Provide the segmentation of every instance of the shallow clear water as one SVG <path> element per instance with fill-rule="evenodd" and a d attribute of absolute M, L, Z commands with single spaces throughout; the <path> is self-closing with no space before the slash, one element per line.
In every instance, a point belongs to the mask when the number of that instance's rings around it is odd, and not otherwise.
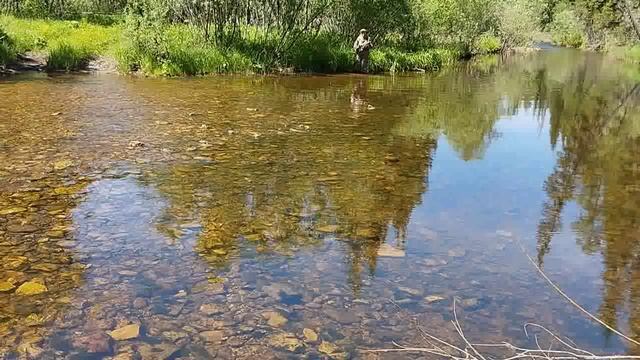
<path fill-rule="evenodd" d="M 640 338 L 640 265 L 637 261 L 640 229 L 640 88 L 635 71 L 597 54 L 558 50 L 501 59 L 487 58 L 434 74 L 403 76 L 220 77 L 184 79 L 149 79 L 99 75 L 29 76 L 0 79 L 0 358 L 114 358 L 123 359 L 280 358 L 412 358 L 420 353 L 369 353 L 362 350 L 393 348 L 393 342 L 407 346 L 426 346 L 422 331 L 459 344 L 453 325 L 453 303 L 467 338 L 476 343 L 511 343 L 535 348 L 534 336 L 526 337 L 522 326 L 533 322 L 574 341 L 579 347 L 600 353 L 635 353 L 636 349 L 581 314 L 542 279 L 527 254 L 571 297 L 595 315 L 633 337 Z M 130 324 L 128 334 L 111 333 L 118 341 L 105 334 Z"/>

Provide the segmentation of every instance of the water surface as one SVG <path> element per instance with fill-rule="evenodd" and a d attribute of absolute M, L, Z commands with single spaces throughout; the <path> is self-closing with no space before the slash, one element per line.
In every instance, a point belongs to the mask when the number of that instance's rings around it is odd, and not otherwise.
<path fill-rule="evenodd" d="M 394 342 L 408 346 L 426 346 L 422 331 L 459 343 L 451 323 L 454 305 L 467 337 L 477 343 L 509 342 L 535 348 L 534 338 L 523 333 L 525 323 L 536 323 L 574 340 L 579 347 L 604 354 L 638 351 L 588 319 L 546 284 L 527 257 L 527 253 L 569 296 L 606 322 L 633 337 L 640 338 L 640 264 L 638 260 L 640 228 L 640 78 L 630 69 L 598 54 L 556 50 L 506 58 L 485 58 L 434 74 L 403 76 L 220 77 L 183 79 L 148 79 L 100 75 L 29 76 L 1 79 L 0 94 L 0 358 L 202 359 L 207 358 L 411 358 L 421 354 L 366 353 L 362 350 L 392 348 Z M 106 333 L 133 324 L 141 326 L 134 339 L 113 341 Z M 46 292 L 27 296 L 20 290 L 25 283 L 45 285 Z"/>

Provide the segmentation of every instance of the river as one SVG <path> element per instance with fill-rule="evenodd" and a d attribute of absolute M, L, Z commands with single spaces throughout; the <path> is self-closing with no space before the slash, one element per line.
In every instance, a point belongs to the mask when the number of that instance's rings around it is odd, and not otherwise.
<path fill-rule="evenodd" d="M 366 352 L 396 346 L 429 347 L 424 332 L 458 345 L 462 343 L 452 324 L 455 313 L 467 339 L 474 343 L 502 343 L 537 349 L 535 333 L 544 348 L 553 345 L 542 329 L 526 324 L 535 323 L 589 351 L 605 354 L 639 352 L 637 348 L 590 320 L 550 286 L 536 267 L 586 310 L 633 338 L 640 338 L 640 101 L 638 72 L 599 54 L 566 50 L 550 50 L 532 54 L 482 58 L 435 73 L 395 76 L 231 76 L 159 79 L 108 75 L 23 75 L 0 79 L 0 358 L 86 359 L 325 358 L 421 358 L 421 353 Z"/>

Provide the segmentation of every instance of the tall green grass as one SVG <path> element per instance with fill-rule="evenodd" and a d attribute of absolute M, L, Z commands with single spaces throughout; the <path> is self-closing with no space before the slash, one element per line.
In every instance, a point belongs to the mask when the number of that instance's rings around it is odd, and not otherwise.
<path fill-rule="evenodd" d="M 0 28 L 0 66 L 5 66 L 9 64 L 15 60 L 16 53 L 12 39 Z"/>
<path fill-rule="evenodd" d="M 95 25 L 84 22 L 52 20 L 42 20 L 20 19 L 8 16 L 0 16 L 0 28 L 3 28 L 14 44 L 14 50 L 19 53 L 31 51 L 46 54 L 48 59 L 46 67 L 50 70 L 76 70 L 80 68 L 90 60 L 99 56 L 112 54 L 122 35 L 122 29 L 118 26 L 111 27 Z"/>

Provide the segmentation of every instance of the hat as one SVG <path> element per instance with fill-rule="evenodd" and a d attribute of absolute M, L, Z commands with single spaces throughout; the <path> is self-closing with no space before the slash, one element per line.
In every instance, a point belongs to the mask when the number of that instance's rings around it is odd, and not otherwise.
<path fill-rule="evenodd" d="M 360 30 L 360 33 L 364 33 L 368 32 L 366 28 L 365 30 L 364 28 Z"/>

